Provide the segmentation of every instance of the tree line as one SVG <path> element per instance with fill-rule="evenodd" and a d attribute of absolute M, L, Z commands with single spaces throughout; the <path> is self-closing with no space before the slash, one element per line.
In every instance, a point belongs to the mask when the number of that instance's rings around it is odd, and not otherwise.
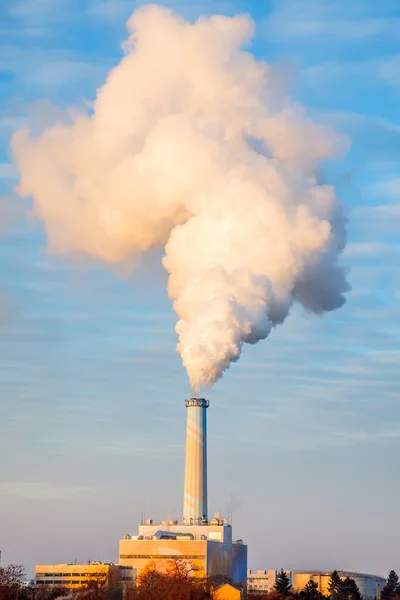
<path fill-rule="evenodd" d="M 136 584 L 122 590 L 108 582 L 104 575 L 89 578 L 86 585 L 73 592 L 65 588 L 45 585 L 36 586 L 31 584 L 26 585 L 26 576 L 24 568 L 18 565 L 10 565 L 6 567 L 0 567 L 0 600 L 56 600 L 69 597 L 78 600 L 213 600 L 218 585 L 229 581 L 223 578 L 205 578 L 190 565 L 184 561 L 171 561 L 166 571 L 160 572 L 155 563 L 151 563 L 140 575 Z M 341 579 L 336 571 L 332 571 L 326 596 L 319 591 L 317 582 L 310 579 L 301 591 L 294 590 L 285 571 L 281 570 L 277 577 L 273 590 L 267 593 L 254 590 L 243 592 L 243 599 L 251 600 L 364 600 L 354 579 L 348 577 Z M 399 578 L 395 572 L 391 571 L 381 592 L 381 600 L 400 600 L 400 587 Z"/>

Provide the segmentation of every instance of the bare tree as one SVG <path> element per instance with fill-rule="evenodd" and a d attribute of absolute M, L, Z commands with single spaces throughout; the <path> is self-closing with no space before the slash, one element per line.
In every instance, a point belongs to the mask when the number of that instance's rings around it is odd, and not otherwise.
<path fill-rule="evenodd" d="M 11 564 L 6 567 L 0 567 L 0 586 L 8 587 L 11 586 L 21 586 L 24 582 L 26 577 L 26 573 L 24 567 L 20 565 Z"/>
<path fill-rule="evenodd" d="M 25 568 L 19 565 L 12 564 L 5 567 L 0 567 L 0 596 L 1 600 L 17 600 L 23 587 L 26 577 Z"/>
<path fill-rule="evenodd" d="M 162 572 L 156 563 L 150 563 L 142 572 L 139 577 L 137 587 L 130 590 L 127 600 L 208 600 L 212 598 L 212 589 L 208 581 L 198 574 L 198 569 L 188 561 L 177 560 L 175 561 L 168 561 L 167 567 Z"/>

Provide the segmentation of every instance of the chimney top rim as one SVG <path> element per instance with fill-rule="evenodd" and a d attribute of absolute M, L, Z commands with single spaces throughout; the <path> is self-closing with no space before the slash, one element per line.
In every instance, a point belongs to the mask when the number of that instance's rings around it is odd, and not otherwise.
<path fill-rule="evenodd" d="M 208 408 L 210 403 L 208 402 L 210 401 L 204 398 L 194 398 L 194 397 L 187 400 L 185 400 L 185 406 L 188 407 L 203 407 Z"/>

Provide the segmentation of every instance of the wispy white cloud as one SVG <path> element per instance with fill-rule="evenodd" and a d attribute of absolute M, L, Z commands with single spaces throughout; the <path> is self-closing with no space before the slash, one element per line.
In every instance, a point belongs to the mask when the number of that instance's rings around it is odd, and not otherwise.
<path fill-rule="evenodd" d="M 398 204 L 383 205 L 371 208 L 371 214 L 378 217 L 383 218 L 387 218 L 400 219 L 400 203 L 396 203 Z M 397 223 L 392 223 L 399 225 L 398 220 Z"/>
<path fill-rule="evenodd" d="M 79 499 L 83 496 L 91 492 L 93 489 L 87 486 L 62 485 L 57 483 L 43 482 L 19 481 L 4 481 L 0 483 L 0 493 L 8 496 L 21 497 L 33 500 L 70 500 Z"/>
<path fill-rule="evenodd" d="M 385 132 L 396 134 L 396 138 L 400 143 L 400 125 L 381 116 L 373 116 L 358 112 L 333 110 L 331 111 L 320 112 L 321 119 L 329 121 L 340 128 L 340 126 L 344 126 L 354 133 L 363 132 L 374 133 Z"/>
<path fill-rule="evenodd" d="M 68 7 L 68 0 L 14 0 L 9 6 L 9 11 L 12 16 L 25 20 L 36 18 L 40 18 L 44 16 L 48 19 L 54 19 L 52 18 L 62 19 L 63 15 Z"/>
<path fill-rule="evenodd" d="M 14 115 L 6 115 L 0 116 L 0 133 L 2 129 L 7 134 L 24 126 L 27 123 L 23 115 Z"/>
<path fill-rule="evenodd" d="M 344 256 L 347 258 L 351 257 L 354 258 L 359 257 L 370 258 L 372 257 L 381 259 L 385 256 L 396 256 L 400 257 L 400 245 L 381 242 L 360 242 L 358 243 L 352 243 L 348 244 L 344 252 Z"/>
<path fill-rule="evenodd" d="M 27 70 L 23 76 L 23 80 L 28 84 L 37 86 L 42 88 L 57 87 L 61 85 L 68 85 L 82 81 L 100 82 L 106 71 L 104 66 L 79 60 L 72 60 L 66 59 L 56 60 L 40 63 L 34 71 Z"/>
<path fill-rule="evenodd" d="M 5 324 L 3 323 L 8 322 L 14 313 L 14 304 L 12 299 L 4 290 L 0 289 L 0 324 Z"/>
<path fill-rule="evenodd" d="M 50 51 L 44 48 L 37 48 L 29 50 L 10 44 L 2 44 L 0 48 L 0 70 L 7 69 L 20 84 L 24 84 L 30 93 L 46 95 L 52 90 L 68 92 L 73 84 L 76 91 L 78 84 L 84 85 L 86 89 L 95 90 L 97 86 L 101 84 L 110 65 L 103 62 L 100 59 L 89 61 L 75 51 L 61 48 L 54 49 Z M 4 123 L 10 123 L 10 117 L 4 116 Z M 20 106 L 21 112 L 26 107 Z"/>
<path fill-rule="evenodd" d="M 15 0 L 8 5 L 9 16 L 21 22 L 21 24 L 29 28 L 34 27 L 41 29 L 51 24 L 64 22 L 66 19 L 74 15 L 76 18 L 79 14 L 78 10 L 78 3 L 74 0 Z"/>
<path fill-rule="evenodd" d="M 0 179 L 12 179 L 16 177 L 17 176 L 17 172 L 14 165 L 13 165 L 9 163 L 0 163 Z"/>
<path fill-rule="evenodd" d="M 357 1 L 350 4 L 341 0 L 334 1 L 328 0 L 283 0 L 278 3 L 275 11 L 267 22 L 267 30 L 269 35 L 275 39 L 284 37 L 301 39 L 309 41 L 318 39 L 321 43 L 327 43 L 337 40 L 353 44 L 361 41 L 386 37 L 397 38 L 400 25 L 400 19 L 383 16 L 384 12 L 380 13 L 379 8 L 369 3 Z"/>
<path fill-rule="evenodd" d="M 183 0 L 161 0 L 157 3 L 168 7 L 187 18 L 195 18 L 201 15 L 208 14 L 224 14 L 231 15 L 237 12 L 246 12 L 246 8 L 249 6 L 246 0 L 218 0 L 217 2 L 214 0 L 193 0 L 190 2 Z M 136 6 L 152 3 L 148 0 L 137 0 Z"/>
<path fill-rule="evenodd" d="M 390 56 L 380 56 L 369 59 L 363 59 L 355 61 L 346 59 L 334 59 L 314 64 L 305 68 L 302 72 L 302 80 L 304 84 L 312 86 L 331 85 L 336 84 L 334 88 L 328 91 L 334 91 L 338 85 L 349 85 L 364 88 L 384 84 L 395 86 L 400 85 L 400 55 L 396 55 Z"/>
<path fill-rule="evenodd" d="M 106 21 L 115 20 L 113 19 L 120 20 L 128 18 L 136 7 L 136 4 L 135 0 L 92 0 L 89 5 L 87 11 L 88 16 L 97 19 Z"/>
<path fill-rule="evenodd" d="M 45 39 L 57 39 L 60 30 L 67 22 L 76 21 L 81 18 L 82 12 L 78 0 L 15 0 L 5 4 L 5 13 L 4 26 L 0 21 L 0 38 L 20 41 L 29 39 L 36 42 Z"/>
<path fill-rule="evenodd" d="M 372 352 L 372 356 L 382 363 L 387 363 L 391 364 L 400 365 L 400 350 L 395 349 L 393 350 L 376 350 Z"/>
<path fill-rule="evenodd" d="M 370 115 L 360 112 L 333 110 L 318 110 L 313 113 L 316 119 L 331 126 L 338 131 L 346 134 L 351 141 L 351 147 L 356 149 L 357 155 L 355 167 L 359 173 L 365 166 L 369 169 L 378 169 L 387 168 L 390 164 L 394 169 L 398 168 L 400 152 L 400 124 L 380 116 Z"/>
<path fill-rule="evenodd" d="M 374 221 L 375 227 L 382 229 L 382 227 L 389 229 L 395 228 L 398 232 L 399 227 L 400 211 L 400 203 L 396 203 L 394 204 L 384 204 L 376 206 L 363 206 L 354 209 L 352 213 L 355 218 Z"/>
<path fill-rule="evenodd" d="M 400 200 L 400 177 L 392 177 L 378 183 L 373 186 L 373 191 L 374 193 L 383 195 L 393 200 Z"/>
<path fill-rule="evenodd" d="M 167 7 L 188 19 L 193 19 L 205 14 L 224 14 L 231 15 L 237 12 L 246 12 L 247 4 L 246 0 L 219 0 L 216 2 L 213 0 L 193 0 L 191 3 L 184 0 L 160 0 L 156 3 Z M 91 17 L 103 21 L 118 20 L 127 19 L 133 12 L 137 8 L 146 4 L 150 4 L 153 2 L 146 0 L 91 0 L 86 13 Z"/>
<path fill-rule="evenodd" d="M 381 75 L 384 81 L 393 86 L 400 86 L 400 54 L 396 55 L 388 58 L 382 62 L 380 69 Z"/>
<path fill-rule="evenodd" d="M 16 196 L 9 195 L 0 196 L 0 234 L 9 233 L 17 223 L 23 218 L 25 211 L 25 204 L 19 200 Z"/>
<path fill-rule="evenodd" d="M 369 75 L 371 70 L 371 66 L 375 65 L 375 61 L 346 62 L 337 60 L 332 60 L 321 63 L 318 63 L 304 69 L 302 75 L 305 82 L 313 85 L 317 82 L 320 84 L 327 83 L 331 83 L 346 76 L 350 77 L 364 75 Z"/>

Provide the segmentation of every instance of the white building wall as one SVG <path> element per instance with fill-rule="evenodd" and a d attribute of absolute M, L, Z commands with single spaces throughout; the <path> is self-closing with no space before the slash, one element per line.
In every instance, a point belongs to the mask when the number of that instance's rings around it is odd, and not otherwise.
<path fill-rule="evenodd" d="M 255 571 L 247 570 L 247 589 L 262 592 L 269 592 L 273 590 L 276 580 L 277 576 L 280 572 L 280 570 L 259 570 Z M 292 572 L 288 570 L 284 570 L 287 575 L 288 575 L 290 583 L 292 584 Z"/>

